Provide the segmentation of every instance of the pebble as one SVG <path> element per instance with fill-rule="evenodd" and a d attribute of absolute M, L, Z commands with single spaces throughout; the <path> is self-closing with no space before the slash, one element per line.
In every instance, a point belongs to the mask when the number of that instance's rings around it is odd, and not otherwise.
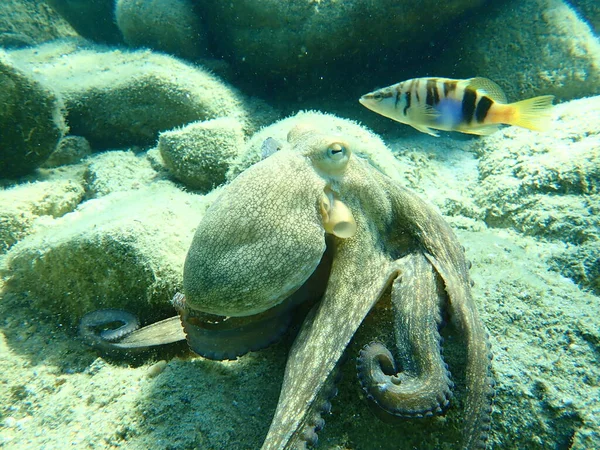
<path fill-rule="evenodd" d="M 146 376 L 149 378 L 153 378 L 157 376 L 163 372 L 167 365 L 167 361 L 163 360 L 161 360 L 151 366 L 147 369 Z"/>

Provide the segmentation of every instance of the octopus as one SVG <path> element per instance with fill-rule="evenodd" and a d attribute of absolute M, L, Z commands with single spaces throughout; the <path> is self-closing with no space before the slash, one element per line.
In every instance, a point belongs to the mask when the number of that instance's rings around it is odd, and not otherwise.
<path fill-rule="evenodd" d="M 452 398 L 453 381 L 442 354 L 440 331 L 449 316 L 461 336 L 466 350 L 464 414 L 461 449 L 485 448 L 490 427 L 491 405 L 494 389 L 488 336 L 472 296 L 468 261 L 456 236 L 435 208 L 379 171 L 358 154 L 361 144 L 352 139 L 322 132 L 312 126 L 298 125 L 289 132 L 286 144 L 268 143 L 268 156 L 233 179 L 207 211 L 197 229 L 185 260 L 182 292 L 172 300 L 179 315 L 129 334 L 117 331 L 108 336 L 95 337 L 89 330 L 104 321 L 100 315 L 85 317 L 81 326 L 85 336 L 104 348 L 128 348 L 186 339 L 194 353 L 215 360 L 235 359 L 248 352 L 262 349 L 279 339 L 296 316 L 304 317 L 289 353 L 277 408 L 262 450 L 301 448 L 317 443 L 317 432 L 323 427 L 322 413 L 328 411 L 341 358 L 367 315 L 384 296 L 389 297 L 393 346 L 375 341 L 363 346 L 357 358 L 358 379 L 367 398 L 382 414 L 404 418 L 423 418 L 445 413 Z M 112 309 L 106 321 L 121 321 Z"/>

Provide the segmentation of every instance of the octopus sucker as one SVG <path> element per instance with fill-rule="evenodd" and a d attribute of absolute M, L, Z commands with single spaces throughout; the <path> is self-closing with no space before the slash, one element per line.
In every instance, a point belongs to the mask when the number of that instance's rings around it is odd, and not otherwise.
<path fill-rule="evenodd" d="M 335 390 L 335 379 L 350 344 L 356 338 L 356 348 L 362 347 L 360 328 L 383 339 L 392 351 L 379 343 L 363 346 L 358 359 L 359 379 L 368 397 L 386 416 L 427 417 L 443 413 L 451 404 L 453 384 L 443 353 L 440 330 L 447 316 L 452 320 L 466 347 L 464 410 L 462 449 L 485 448 L 490 424 L 493 383 L 490 348 L 485 328 L 472 297 L 468 264 L 458 239 L 435 208 L 357 155 L 369 153 L 363 130 L 349 137 L 319 130 L 319 120 L 289 128 L 287 143 L 268 142 L 263 148 L 268 155 L 229 183 L 206 212 L 197 229 L 186 258 L 183 273 L 183 293 L 175 296 L 173 303 L 180 314 L 161 325 L 169 339 L 186 338 L 192 350 L 211 359 L 233 359 L 274 342 L 286 330 L 291 319 L 302 323 L 289 352 L 277 408 L 263 445 L 263 450 L 281 450 L 315 445 Z M 108 345 L 109 349 L 131 339 L 141 346 L 146 327 Z M 157 343 L 162 335 L 148 340 Z"/>

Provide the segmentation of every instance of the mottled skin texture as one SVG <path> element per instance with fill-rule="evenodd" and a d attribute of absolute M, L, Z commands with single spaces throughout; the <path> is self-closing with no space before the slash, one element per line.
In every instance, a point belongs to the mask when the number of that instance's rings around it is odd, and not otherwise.
<path fill-rule="evenodd" d="M 405 418 L 426 417 L 442 413 L 449 406 L 453 381 L 441 353 L 439 329 L 446 315 L 457 325 L 466 347 L 464 412 L 462 449 L 485 448 L 489 426 L 493 390 L 487 334 L 472 299 L 467 265 L 463 250 L 452 231 L 436 210 L 352 152 L 366 153 L 359 143 L 299 125 L 290 131 L 287 144 L 237 177 L 207 211 L 196 232 L 184 267 L 184 293 L 172 299 L 182 321 L 172 318 L 134 332 L 116 344 L 103 342 L 102 348 L 133 348 L 186 338 L 190 347 L 199 354 L 212 359 L 233 359 L 249 351 L 266 347 L 284 332 L 301 304 L 311 307 L 290 350 L 278 405 L 263 450 L 302 448 L 317 441 L 316 433 L 324 425 L 320 413 L 329 409 L 339 361 L 365 317 L 381 298 L 390 298 L 392 323 L 378 323 L 377 328 L 393 329 L 394 344 L 390 350 L 377 341 L 363 347 L 358 357 L 358 378 L 369 400 L 381 407 L 382 413 Z M 101 319 L 94 315 L 81 322 L 85 337 Z"/>
<path fill-rule="evenodd" d="M 289 313 L 285 300 L 301 286 L 316 269 L 327 247 L 332 256 L 331 270 L 321 299 L 308 314 L 290 351 L 278 407 L 262 449 L 284 449 L 301 447 L 316 440 L 315 431 L 323 425 L 319 413 L 327 408 L 336 366 L 362 321 L 385 291 L 391 289 L 397 358 L 402 369 L 400 373 L 381 345 L 368 346 L 360 353 L 359 376 L 369 398 L 390 413 L 404 417 L 420 417 L 441 413 L 449 402 L 452 381 L 441 356 L 439 331 L 442 308 L 446 308 L 464 336 L 467 349 L 463 448 L 484 448 L 489 424 L 493 380 L 490 375 L 490 353 L 485 330 L 472 299 L 467 265 L 462 248 L 451 230 L 433 208 L 352 153 L 353 144 L 339 137 L 322 134 L 316 130 L 298 127 L 290 132 L 288 145 L 235 179 L 210 209 L 198 229 L 187 258 L 184 273 L 185 303 L 180 310 L 192 349 L 213 358 L 236 357 L 249 348 L 231 348 L 221 354 L 204 348 L 204 324 L 197 330 L 190 324 L 206 322 L 206 315 L 232 316 L 229 331 L 236 329 L 236 319 L 245 325 L 257 319 L 272 326 Z M 331 236 L 326 242 L 323 207 L 324 194 L 337 199 L 349 208 L 357 226 L 350 237 Z M 255 330 L 246 333 L 244 325 L 239 328 L 251 341 L 256 339 Z M 255 341 L 248 347 L 259 348 L 270 340 L 263 335 L 264 342 Z M 278 333 L 268 325 L 263 334 Z"/>

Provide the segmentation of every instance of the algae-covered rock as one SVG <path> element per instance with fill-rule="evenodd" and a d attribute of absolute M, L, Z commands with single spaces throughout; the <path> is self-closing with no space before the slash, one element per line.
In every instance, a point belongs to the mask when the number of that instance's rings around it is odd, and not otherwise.
<path fill-rule="evenodd" d="M 276 151 L 276 148 L 265 148 L 265 141 L 270 138 L 274 140 L 271 146 L 286 145 L 288 132 L 297 125 L 307 125 L 331 134 L 339 135 L 340 139 L 359 143 L 362 151 L 359 155 L 369 160 L 371 164 L 384 173 L 393 177 L 398 177 L 397 162 L 380 137 L 353 121 L 317 111 L 304 111 L 292 116 L 281 120 L 260 130 L 251 137 L 232 165 L 226 177 L 231 180 L 252 165 L 269 156 L 272 151 Z"/>
<path fill-rule="evenodd" d="M 589 244 L 600 240 L 600 127 L 600 96 L 570 102 L 556 107 L 556 118 L 551 130 L 544 133 L 536 133 L 514 127 L 508 128 L 475 143 L 473 147 L 481 156 L 479 164 L 480 186 L 476 195 L 477 201 L 485 211 L 485 221 L 491 227 L 511 227 L 523 233 L 545 239 L 560 241 L 576 246 Z M 577 273 L 570 267 L 561 271 L 589 288 L 594 284 L 592 272 L 596 271 L 597 259 L 587 257 L 580 260 L 581 268 Z M 562 259 L 584 252 L 583 248 L 568 250 Z"/>
<path fill-rule="evenodd" d="M 485 3 L 481 0 L 456 0 L 448 1 L 428 0 L 416 2 L 405 0 L 380 0 L 375 2 L 353 1 L 324 1 L 306 0 L 292 1 L 270 0 L 246 0 L 233 2 L 211 0 L 203 2 L 203 14 L 217 51 L 234 64 L 246 77 L 251 77 L 263 84 L 270 90 L 274 84 L 303 89 L 325 85 L 339 87 L 332 83 L 332 77 L 347 82 L 348 74 L 363 71 L 368 60 L 379 62 L 385 58 L 401 61 L 430 42 L 434 34 L 467 12 Z"/>
<path fill-rule="evenodd" d="M 261 125 L 271 122 L 275 114 L 263 103 L 248 99 L 212 74 L 198 67 L 188 65 L 172 57 L 147 51 L 130 51 L 112 50 L 102 47 L 79 48 L 76 43 L 60 42 L 45 45 L 32 49 L 14 51 L 12 55 L 21 66 L 36 72 L 38 76 L 52 84 L 63 95 L 68 111 L 68 120 L 72 133 L 86 137 L 94 148 L 118 148 L 133 145 L 150 145 L 154 143 L 160 131 L 168 130 L 191 122 L 229 116 L 241 121 L 245 133 L 251 133 Z"/>
<path fill-rule="evenodd" d="M 158 142 L 158 148 L 165 165 L 176 179 L 180 180 L 188 187 L 206 192 L 226 181 L 226 174 L 232 161 L 240 152 L 244 144 L 244 136 L 241 124 L 237 120 L 230 118 L 222 118 L 207 121 L 192 123 L 182 128 L 161 133 Z"/>
<path fill-rule="evenodd" d="M 131 191 L 147 188 L 151 183 L 160 179 L 159 175 L 152 167 L 145 154 L 136 155 L 131 151 L 108 151 L 97 155 L 89 161 L 84 173 L 86 192 L 87 198 L 95 198 L 104 196 L 114 192 Z"/>
<path fill-rule="evenodd" d="M 63 117 L 63 103 L 52 90 L 32 77 L 31 73 L 18 69 L 10 57 L 4 52 L 0 50 L 0 177 L 17 177 L 29 173 L 45 161 L 55 148 L 59 140 L 67 130 Z"/>
<path fill-rule="evenodd" d="M 71 37 L 77 36 L 77 32 L 55 11 L 43 1 L 18 0 L 3 0 L 0 9 L 0 47 L 15 48 L 38 44 L 58 38 Z"/>
<path fill-rule="evenodd" d="M 580 14 L 584 19 L 588 21 L 594 30 L 597 35 L 600 33 L 600 5 L 597 0 L 572 0 L 570 2 L 573 6 Z"/>
<path fill-rule="evenodd" d="M 193 2 L 186 0 L 148 0 L 141 2 L 137 0 L 116 0 L 115 13 L 116 22 L 127 44 L 134 47 L 146 47 L 190 59 L 195 59 L 207 53 L 207 42 L 204 30 L 199 17 L 195 12 Z"/>
<path fill-rule="evenodd" d="M 592 291 L 597 295 L 600 295 L 600 236 L 594 238 L 581 245 L 570 245 L 563 251 L 558 253 L 550 258 L 550 265 L 552 269 L 573 280 L 578 284 Z M 600 210 L 594 210 L 595 215 L 600 215 Z"/>
<path fill-rule="evenodd" d="M 116 307 L 131 311 L 146 319 L 156 318 L 172 312 L 169 300 L 181 284 L 183 262 L 196 227 L 204 211 L 201 197 L 184 193 L 165 181 L 144 190 L 129 192 L 119 192 L 86 202 L 79 209 L 56 220 L 52 226 L 23 240 L 13 247 L 7 257 L 7 270 L 11 276 L 8 288 L 16 292 L 29 292 L 33 306 L 60 315 L 65 322 L 75 324 L 85 312 L 105 307 Z"/>
<path fill-rule="evenodd" d="M 55 180 L 53 181 L 42 181 L 20 185 L 0 191 L 0 244 L 0 254 L 4 253 L 16 243 L 34 231 L 36 222 L 41 216 L 48 216 L 56 218 L 74 210 L 83 198 L 84 194 L 83 186 L 75 181 L 67 180 Z"/>
<path fill-rule="evenodd" d="M 502 130 L 494 135 L 476 142 L 473 147 L 481 156 L 479 165 L 482 190 L 478 194 L 480 204 L 486 208 L 486 221 L 490 226 L 503 227 L 513 227 L 527 234 L 574 243 L 580 243 L 597 234 L 600 223 L 600 217 L 593 212 L 600 207 L 600 129 L 597 125 L 600 115 L 591 115 L 590 110 L 600 111 L 600 96 L 571 102 L 556 107 L 556 119 L 551 130 L 544 133 L 537 133 L 512 127 Z"/>
<path fill-rule="evenodd" d="M 600 42 L 588 23 L 579 15 L 568 2 L 561 0 L 511 0 L 507 2 L 489 2 L 486 14 L 473 16 L 453 37 L 435 65 L 438 72 L 464 78 L 483 76 L 495 80 L 505 91 L 510 102 L 542 94 L 554 94 L 560 101 L 600 94 Z"/>
<path fill-rule="evenodd" d="M 59 142 L 56 148 L 42 165 L 45 168 L 50 168 L 78 163 L 82 159 L 90 155 L 92 151 L 90 144 L 83 136 L 64 136 Z"/>

